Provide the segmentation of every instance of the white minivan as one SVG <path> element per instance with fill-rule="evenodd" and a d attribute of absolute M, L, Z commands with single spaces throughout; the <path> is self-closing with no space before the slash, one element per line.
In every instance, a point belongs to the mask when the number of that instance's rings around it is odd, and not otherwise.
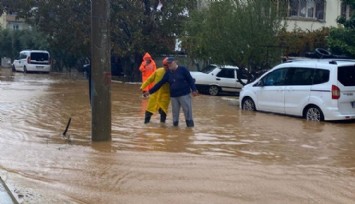
<path fill-rule="evenodd" d="M 240 96 L 240 107 L 244 110 L 254 110 L 299 116 L 311 120 L 319 121 L 326 120 L 346 120 L 355 119 L 355 60 L 325 59 L 319 59 L 317 60 L 308 60 L 288 62 L 278 65 L 267 72 L 253 82 L 243 87 Z"/>
<path fill-rule="evenodd" d="M 12 67 L 13 71 L 28 72 L 46 72 L 46 73 L 50 72 L 51 68 L 51 64 L 50 55 L 48 51 L 44 50 L 24 50 L 20 52 L 18 57 L 14 60 Z"/>

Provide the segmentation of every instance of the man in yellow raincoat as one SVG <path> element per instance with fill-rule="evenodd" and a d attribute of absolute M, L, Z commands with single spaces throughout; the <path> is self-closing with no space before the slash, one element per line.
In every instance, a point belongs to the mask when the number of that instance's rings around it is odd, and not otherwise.
<path fill-rule="evenodd" d="M 145 113 L 145 117 L 144 122 L 145 124 L 150 122 L 151 116 L 158 111 L 159 111 L 160 115 L 160 122 L 165 124 L 169 104 L 170 102 L 170 87 L 169 83 L 165 83 L 158 91 L 153 94 L 152 93 L 149 97 L 147 108 Z M 165 58 L 163 61 L 163 67 L 159 68 L 148 78 L 146 80 L 141 86 L 140 89 L 145 92 L 146 87 L 150 85 L 153 85 L 160 81 L 168 70 L 168 64 L 167 59 L 169 58 Z"/>

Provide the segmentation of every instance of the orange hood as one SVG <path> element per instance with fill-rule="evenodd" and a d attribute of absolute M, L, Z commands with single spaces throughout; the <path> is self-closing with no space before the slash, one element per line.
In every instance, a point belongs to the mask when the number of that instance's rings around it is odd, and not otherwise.
<path fill-rule="evenodd" d="M 152 60 L 152 57 L 151 56 L 147 51 L 143 57 L 143 60 Z"/>

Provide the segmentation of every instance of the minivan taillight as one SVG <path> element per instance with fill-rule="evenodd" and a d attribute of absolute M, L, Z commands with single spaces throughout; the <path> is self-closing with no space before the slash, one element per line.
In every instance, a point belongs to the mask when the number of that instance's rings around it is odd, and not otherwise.
<path fill-rule="evenodd" d="M 28 57 L 27 59 L 27 63 L 30 64 L 31 60 L 31 57 Z"/>
<path fill-rule="evenodd" d="M 332 86 L 331 92 L 332 94 L 332 99 L 339 99 L 340 97 L 340 90 L 337 86 L 333 85 Z"/>

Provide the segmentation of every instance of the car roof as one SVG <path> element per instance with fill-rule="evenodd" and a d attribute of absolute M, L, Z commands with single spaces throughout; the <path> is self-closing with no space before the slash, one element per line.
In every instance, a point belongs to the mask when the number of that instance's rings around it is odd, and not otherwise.
<path fill-rule="evenodd" d="M 233 69 L 239 69 L 239 67 L 231 65 L 222 65 L 216 64 L 212 64 L 210 65 L 215 66 L 220 68 Z"/>
<path fill-rule="evenodd" d="M 47 50 L 23 50 L 20 52 L 42 52 L 49 53 Z"/>
<path fill-rule="evenodd" d="M 306 65 L 308 64 L 312 66 L 317 65 L 323 64 L 324 65 L 355 65 L 355 59 L 318 59 L 308 59 L 302 58 L 304 59 L 299 59 L 291 61 L 287 61 L 284 63 L 281 64 L 289 64 L 287 63 L 294 64 L 301 64 Z"/>

